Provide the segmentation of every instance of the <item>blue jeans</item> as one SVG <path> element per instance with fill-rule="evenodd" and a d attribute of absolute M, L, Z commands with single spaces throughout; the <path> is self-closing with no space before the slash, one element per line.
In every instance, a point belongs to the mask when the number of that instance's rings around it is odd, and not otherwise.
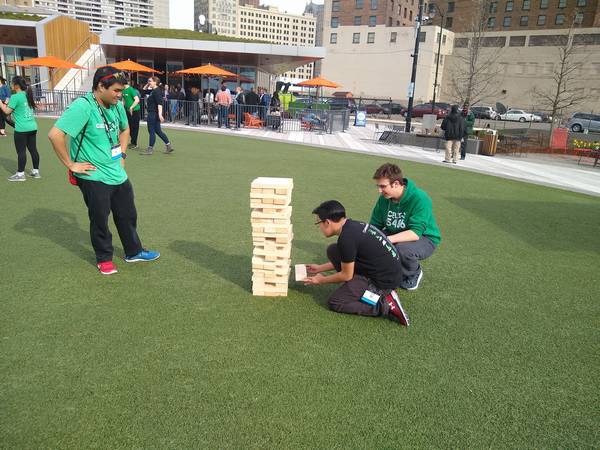
<path fill-rule="evenodd" d="M 147 119 L 147 123 L 149 135 L 149 146 L 154 147 L 156 139 L 157 134 L 165 144 L 169 144 L 169 140 L 165 133 L 161 129 L 161 125 L 157 112 L 148 112 Z"/>
<path fill-rule="evenodd" d="M 219 105 L 218 108 L 219 108 L 218 115 L 218 126 L 220 129 L 223 124 L 225 125 L 225 127 L 229 127 L 229 120 L 228 115 L 229 107 L 224 105 Z"/>

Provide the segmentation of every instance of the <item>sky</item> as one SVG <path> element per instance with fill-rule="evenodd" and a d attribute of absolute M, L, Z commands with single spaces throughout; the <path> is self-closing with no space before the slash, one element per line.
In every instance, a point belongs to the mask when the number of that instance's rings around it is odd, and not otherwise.
<path fill-rule="evenodd" d="M 189 29 L 193 28 L 193 0 L 170 0 L 170 28 L 178 28 Z M 262 0 L 261 3 L 265 5 L 274 6 L 278 7 L 282 11 L 286 11 L 291 14 L 302 14 L 308 0 Z M 323 0 L 314 0 L 314 3 L 323 3 Z M 176 14 L 173 12 L 179 12 Z"/>

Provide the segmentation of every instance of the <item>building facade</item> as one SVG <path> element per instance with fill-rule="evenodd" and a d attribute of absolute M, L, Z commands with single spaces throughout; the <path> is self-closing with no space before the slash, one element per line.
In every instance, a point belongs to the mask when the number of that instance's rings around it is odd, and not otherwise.
<path fill-rule="evenodd" d="M 208 33 L 235 37 L 239 36 L 238 20 L 239 6 L 238 0 L 194 0 L 195 30 Z"/>
<path fill-rule="evenodd" d="M 339 26 L 385 26 L 390 27 L 409 26 L 413 24 L 418 12 L 418 0 L 325 0 L 324 5 L 324 10 L 331 12 L 329 24 L 331 28 L 335 28 Z"/>
<path fill-rule="evenodd" d="M 315 26 L 315 46 L 320 47 L 324 46 L 323 45 L 324 13 L 324 4 L 316 4 L 311 1 L 306 6 L 304 11 L 304 15 L 311 15 L 316 19 Z M 313 76 L 321 76 L 321 62 L 320 60 L 314 63 Z"/>
<path fill-rule="evenodd" d="M 169 0 L 124 0 L 120 1 L 102 0 L 33 0 L 34 6 L 53 11 L 88 23 L 92 32 L 96 32 L 115 27 L 126 27 L 141 26 L 169 28 Z"/>
<path fill-rule="evenodd" d="M 444 27 L 458 33 L 472 31 L 474 23 L 484 21 L 484 29 L 490 32 L 507 31 L 560 29 L 569 28 L 572 24 L 584 28 L 596 27 L 600 26 L 600 0 L 455 0 L 453 1 L 436 1 L 435 3 L 444 14 Z M 432 20 L 434 24 L 440 25 L 442 19 L 439 15 Z M 483 8 L 482 15 L 478 12 Z"/>
<path fill-rule="evenodd" d="M 486 94 L 478 103 L 482 105 L 494 106 L 497 101 L 507 106 L 532 111 L 547 111 L 548 107 L 535 95 L 536 91 L 556 91 L 556 84 L 554 74 L 560 61 L 561 48 L 570 38 L 575 47 L 575 52 L 570 64 L 574 68 L 571 86 L 586 97 L 584 101 L 562 112 L 564 117 L 574 111 L 597 112 L 600 108 L 600 28 L 580 28 L 574 31 L 569 39 L 569 30 L 534 30 L 499 32 L 491 32 L 485 35 L 485 50 L 495 56 L 491 68 L 497 75 Z M 457 34 L 455 36 L 453 54 L 447 58 L 444 70 L 444 78 L 450 80 L 456 72 L 465 70 L 464 63 L 472 37 L 469 33 Z M 459 101 L 450 82 L 442 87 L 442 99 L 451 102 Z"/>

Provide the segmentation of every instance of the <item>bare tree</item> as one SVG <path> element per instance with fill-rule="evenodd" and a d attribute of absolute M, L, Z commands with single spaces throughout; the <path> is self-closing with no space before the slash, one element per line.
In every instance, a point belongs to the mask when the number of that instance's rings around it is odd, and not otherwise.
<path fill-rule="evenodd" d="M 576 82 L 576 78 L 580 69 L 585 63 L 586 55 L 589 49 L 584 45 L 574 43 L 574 34 L 577 24 L 576 16 L 574 16 L 570 27 L 566 36 L 561 36 L 561 38 L 557 43 L 557 58 L 551 76 L 551 85 L 545 89 L 535 87 L 532 92 L 533 97 L 542 108 L 549 112 L 552 117 L 550 132 L 551 135 L 559 114 L 577 105 L 586 99 L 584 92 L 580 85 Z"/>
<path fill-rule="evenodd" d="M 498 94 L 496 81 L 499 74 L 497 62 L 501 49 L 500 44 L 496 45 L 494 40 L 500 40 L 506 38 L 498 38 L 486 37 L 486 29 L 491 16 L 492 4 L 491 0 L 472 0 L 472 6 L 474 13 L 466 33 L 468 41 L 466 49 L 462 51 L 455 48 L 454 54 L 451 58 L 451 68 L 449 72 L 451 76 L 448 86 L 449 94 L 456 102 L 475 104 L 487 98 L 493 98 Z"/>

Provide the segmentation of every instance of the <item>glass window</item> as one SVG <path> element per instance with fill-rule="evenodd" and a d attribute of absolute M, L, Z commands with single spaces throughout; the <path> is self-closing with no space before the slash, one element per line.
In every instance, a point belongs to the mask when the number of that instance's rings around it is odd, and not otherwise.
<path fill-rule="evenodd" d="M 371 8 L 369 9 L 374 10 L 378 9 L 378 0 L 371 0 L 370 3 Z"/>
<path fill-rule="evenodd" d="M 359 44 L 360 42 L 360 33 L 353 33 L 353 44 Z"/>
<path fill-rule="evenodd" d="M 455 7 L 455 3 L 453 2 L 448 2 L 447 9 L 447 13 L 450 13 L 454 11 Z"/>
<path fill-rule="evenodd" d="M 370 32 L 368 33 L 367 42 L 369 44 L 371 44 L 375 42 L 375 34 L 374 32 Z"/>
<path fill-rule="evenodd" d="M 446 20 L 446 28 L 452 28 L 453 24 L 453 18 L 451 17 L 447 17 Z"/>
<path fill-rule="evenodd" d="M 505 12 L 509 12 L 513 11 L 514 3 L 512 0 L 506 1 Z"/>
<path fill-rule="evenodd" d="M 395 43 L 397 40 L 397 32 L 391 32 L 390 38 L 390 42 L 393 43 Z"/>
<path fill-rule="evenodd" d="M 364 6 L 364 0 L 356 0 L 355 5 L 356 8 L 358 9 L 362 9 Z"/>
<path fill-rule="evenodd" d="M 565 8 L 567 4 L 567 0 L 559 0 L 558 3 L 558 8 Z"/>
<path fill-rule="evenodd" d="M 526 11 L 530 10 L 531 6 L 531 0 L 523 0 L 522 10 Z"/>
<path fill-rule="evenodd" d="M 563 25 L 565 21 L 565 15 L 563 14 L 557 14 L 555 18 L 555 24 L 558 25 Z"/>
<path fill-rule="evenodd" d="M 333 0 L 332 3 L 332 10 L 333 12 L 340 11 L 340 0 Z"/>
<path fill-rule="evenodd" d="M 489 13 L 490 12 L 492 14 L 497 12 L 498 1 L 494 1 L 490 3 Z"/>
<path fill-rule="evenodd" d="M 428 34 L 424 31 L 420 32 L 419 33 L 419 43 L 420 41 L 422 43 L 426 41 L 426 34 Z"/>
<path fill-rule="evenodd" d="M 337 28 L 339 25 L 339 18 L 337 17 L 332 17 L 331 20 L 331 28 Z"/>
<path fill-rule="evenodd" d="M 354 25 L 356 26 L 360 26 L 361 24 L 361 22 L 362 16 L 355 16 L 354 19 Z"/>
<path fill-rule="evenodd" d="M 496 18 L 494 17 L 489 17 L 487 23 L 487 27 L 489 28 L 491 28 L 495 27 L 496 23 Z"/>
<path fill-rule="evenodd" d="M 528 16 L 521 16 L 520 19 L 520 23 L 519 21 L 520 26 L 527 26 L 528 24 Z"/>
<path fill-rule="evenodd" d="M 547 9 L 548 7 L 548 0 L 540 0 L 540 4 L 539 8 L 542 9 Z"/>
<path fill-rule="evenodd" d="M 510 27 L 511 25 L 511 18 L 509 15 L 508 17 L 504 17 L 503 22 L 503 27 Z"/>
<path fill-rule="evenodd" d="M 585 7 L 587 3 L 587 0 L 577 0 L 577 3 L 576 3 L 578 7 Z"/>
<path fill-rule="evenodd" d="M 411 21 L 412 23 L 413 17 L 413 13 L 411 9 L 409 12 L 409 21 Z"/>
<path fill-rule="evenodd" d="M 330 43 L 333 44 L 337 44 L 337 33 L 331 33 L 330 36 Z"/>
<path fill-rule="evenodd" d="M 544 15 L 539 15 L 537 21 L 537 25 L 545 25 L 546 23 L 546 16 Z"/>
<path fill-rule="evenodd" d="M 369 19 L 369 26 L 373 27 L 376 26 L 377 20 L 377 16 L 370 16 Z"/>
<path fill-rule="evenodd" d="M 581 24 L 583 22 L 584 14 L 583 12 L 579 11 L 575 14 L 574 22 L 577 24 Z"/>

